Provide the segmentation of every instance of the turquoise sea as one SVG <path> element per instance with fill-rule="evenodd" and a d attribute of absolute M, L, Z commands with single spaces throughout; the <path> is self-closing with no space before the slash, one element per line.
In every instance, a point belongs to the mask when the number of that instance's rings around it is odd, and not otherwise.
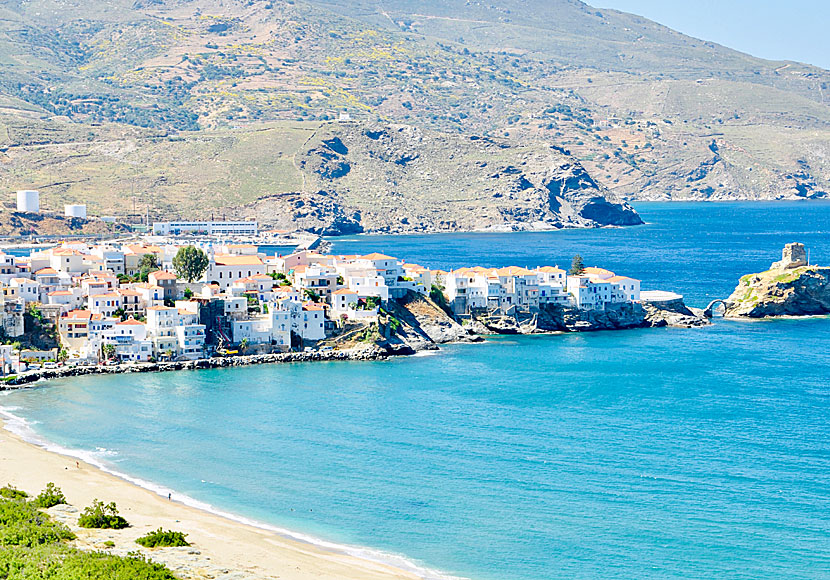
<path fill-rule="evenodd" d="M 719 321 L 706 329 L 667 329 L 494 339 L 482 345 L 451 345 L 437 354 L 382 362 L 301 364 L 135 376 L 77 378 L 0 396 L 0 405 L 15 418 L 12 427 L 175 495 L 274 526 L 343 545 L 371 548 L 377 558 L 405 557 L 410 563 L 449 575 L 480 579 L 631 578 L 830 579 L 830 318 L 762 322 Z M 728 296 L 740 275 L 766 268 L 787 241 L 805 241 L 817 262 L 830 264 L 830 203 L 733 204 L 638 204 L 647 226 L 627 229 L 534 233 L 352 238 L 334 241 L 336 253 L 380 251 L 432 266 L 568 264 L 577 251 L 586 261 L 643 279 L 643 288 L 677 290 L 694 306 Z"/>

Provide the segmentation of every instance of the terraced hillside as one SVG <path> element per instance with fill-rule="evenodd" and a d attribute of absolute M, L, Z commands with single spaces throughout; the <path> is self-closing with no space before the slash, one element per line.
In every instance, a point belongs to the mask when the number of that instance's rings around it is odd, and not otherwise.
<path fill-rule="evenodd" d="M 830 111 L 826 98 L 830 73 L 807 65 L 765 61 L 685 36 L 636 16 L 594 8 L 575 0 L 365 0 L 7 0 L 0 5 L 0 180 L 4 188 L 40 187 L 48 207 L 58 208 L 65 201 L 87 201 L 95 212 L 121 215 L 246 213 L 251 208 L 284 224 L 284 210 L 313 195 L 308 223 L 324 229 L 348 224 L 359 213 L 359 228 L 387 231 L 479 227 L 544 227 L 603 224 L 585 216 L 570 197 L 544 206 L 543 172 L 578 168 L 590 177 L 588 198 L 671 199 L 763 199 L 824 197 L 830 189 Z M 381 129 L 392 135 L 424 135 L 427 143 L 413 164 L 384 161 L 364 135 Z M 358 139 L 350 149 L 351 175 L 326 174 L 309 156 L 321 131 L 343 141 Z M 487 175 L 524 166 L 527 156 L 546 159 L 547 167 L 529 170 L 535 197 L 497 186 Z M 498 167 L 491 173 L 449 163 L 454 147 L 468 148 L 472 136 L 492 144 L 484 162 Z M 417 147 L 399 137 L 386 146 Z M 371 215 L 378 199 L 389 209 Z M 330 123 L 345 113 L 355 122 Z M 612 220 L 629 213 L 620 205 Z M 466 202 L 440 204 L 461 196 Z"/>

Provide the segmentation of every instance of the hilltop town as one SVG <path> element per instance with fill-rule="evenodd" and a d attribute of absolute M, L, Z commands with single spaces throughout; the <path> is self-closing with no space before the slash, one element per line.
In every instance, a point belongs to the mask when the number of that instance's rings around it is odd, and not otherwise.
<path fill-rule="evenodd" d="M 592 266 L 570 274 L 557 266 L 487 268 L 478 266 L 442 271 L 379 253 L 364 255 L 330 255 L 303 248 L 287 255 L 262 253 L 257 245 L 202 238 L 148 238 L 132 243 L 109 242 L 91 246 L 83 242 L 67 242 L 23 256 L 0 254 L 0 272 L 4 371 L 19 373 L 46 360 L 46 364 L 100 364 L 199 360 L 205 357 L 337 350 L 386 341 L 417 349 L 428 343 L 467 340 L 480 333 L 521 332 L 521 322 L 531 315 L 536 324 L 532 331 L 574 329 L 548 322 L 547 329 L 537 322 L 557 312 L 581 313 L 593 321 L 624 305 L 642 307 L 640 281 Z M 637 310 L 629 322 L 612 317 L 614 324 L 581 322 L 588 330 L 642 325 L 644 316 Z M 192 251 L 204 261 L 200 271 L 186 273 L 176 257 Z M 15 341 L 31 341 L 35 334 L 26 328 L 26 316 L 40 331 L 42 345 L 14 345 Z"/>

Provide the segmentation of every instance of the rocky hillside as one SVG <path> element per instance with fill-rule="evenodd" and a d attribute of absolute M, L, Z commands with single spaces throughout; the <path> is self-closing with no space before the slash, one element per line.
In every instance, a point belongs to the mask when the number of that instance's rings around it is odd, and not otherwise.
<path fill-rule="evenodd" d="M 798 63 L 765 61 L 680 34 L 642 18 L 572 0 L 384 0 L 9 0 L 0 6 L 0 186 L 7 190 L 41 188 L 53 210 L 65 202 L 87 202 L 94 213 L 208 216 L 239 210 L 277 216 L 287 211 L 317 230 L 411 231 L 422 218 L 426 230 L 490 227 L 549 227 L 634 222 L 625 206 L 614 208 L 614 196 L 621 199 L 788 199 L 825 197 L 830 189 L 830 72 Z M 463 155 L 471 136 L 493 147 L 480 174 L 470 165 L 446 177 L 447 160 Z M 546 172 L 563 169 L 587 186 L 545 202 Z M 330 152 L 316 136 L 320 127 L 345 143 L 349 153 Z M 343 113 L 363 124 L 359 129 L 326 125 Z M 524 174 L 532 188 L 509 177 L 490 178 L 506 169 Z M 371 177 L 365 198 L 357 199 L 359 179 Z M 354 136 L 368 131 L 388 133 L 375 140 Z M 399 134 L 384 128 L 410 126 Z M 448 194 L 444 208 L 434 201 Z M 605 197 L 609 203 L 585 201 Z"/>
<path fill-rule="evenodd" d="M 510 146 L 487 137 L 453 135 L 420 129 L 407 125 L 371 125 L 353 123 L 322 126 L 308 141 L 296 159 L 303 174 L 303 192 L 270 195 L 240 209 L 239 216 L 255 218 L 268 225 L 284 229 L 295 227 L 329 235 L 363 232 L 425 232 L 471 230 L 519 230 L 612 225 L 634 225 L 642 223 L 635 211 L 593 180 L 576 159 L 548 146 Z"/>

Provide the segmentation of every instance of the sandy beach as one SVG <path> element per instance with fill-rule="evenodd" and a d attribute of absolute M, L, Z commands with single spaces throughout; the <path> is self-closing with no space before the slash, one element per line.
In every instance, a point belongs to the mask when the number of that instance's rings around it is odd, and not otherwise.
<path fill-rule="evenodd" d="M 71 527 L 79 537 L 74 544 L 81 549 L 104 549 L 120 555 L 139 550 L 152 559 L 167 565 L 181 578 L 241 580 L 256 578 L 290 580 L 323 579 L 358 580 L 413 580 L 421 576 L 392 566 L 360 558 L 238 522 L 170 500 L 73 458 L 48 451 L 2 429 L 0 433 L 0 485 L 11 484 L 34 495 L 52 481 L 62 489 L 70 505 L 53 507 L 49 513 Z M 82 530 L 76 526 L 78 512 L 96 498 L 108 502 L 113 501 L 132 526 L 124 530 Z M 143 549 L 135 543 L 135 538 L 160 527 L 187 533 L 191 548 Z M 115 547 L 107 548 L 103 542 L 112 542 Z"/>

